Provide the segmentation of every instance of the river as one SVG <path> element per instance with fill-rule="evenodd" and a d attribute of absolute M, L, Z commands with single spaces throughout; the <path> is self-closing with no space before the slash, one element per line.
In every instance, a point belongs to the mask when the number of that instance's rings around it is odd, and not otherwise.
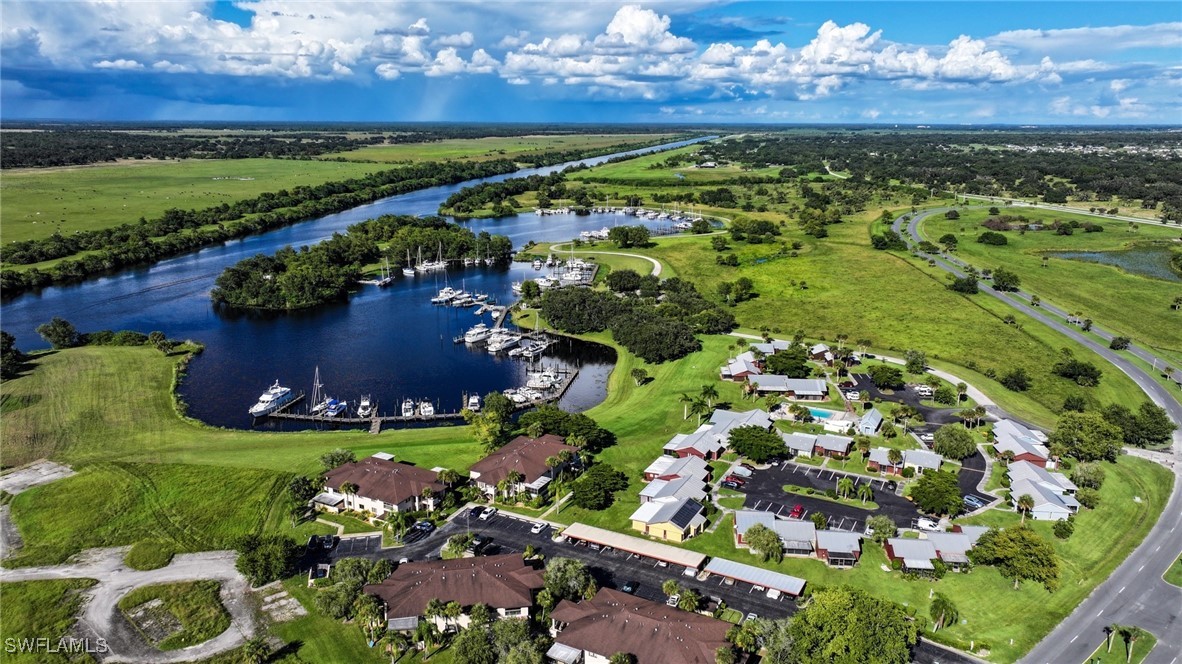
<path fill-rule="evenodd" d="M 0 306 L 3 328 L 15 336 L 21 350 L 47 347 L 34 328 L 56 315 L 71 321 L 80 331 L 113 330 L 164 331 L 169 337 L 203 342 L 206 351 L 193 361 L 179 390 L 190 415 L 212 425 L 239 428 L 253 426 L 246 410 L 275 379 L 292 389 L 310 391 L 316 366 L 328 394 L 354 404 L 361 395 L 372 395 L 380 411 L 394 415 L 402 398 L 429 399 L 445 412 L 459 409 L 463 393 L 484 393 L 524 384 L 526 363 L 452 343 L 452 338 L 479 321 L 471 309 L 433 306 L 428 300 L 446 283 L 489 294 L 503 303 L 512 301 L 511 282 L 538 275 L 526 264 L 460 268 L 429 276 L 405 277 L 396 271 L 396 283 L 384 289 L 366 285 L 348 301 L 299 312 L 247 314 L 215 310 L 208 296 L 215 279 L 226 267 L 255 254 L 271 254 L 285 246 L 311 245 L 344 230 L 351 224 L 385 214 L 434 215 L 441 202 L 467 185 L 554 172 L 578 163 L 594 165 L 619 156 L 676 148 L 710 137 L 661 145 L 412 192 L 140 267 L 70 285 L 51 287 L 19 296 Z M 582 231 L 639 221 L 635 218 L 612 214 L 523 216 L 465 222 L 473 231 L 507 235 L 518 248 L 531 240 L 540 242 L 573 239 Z M 580 376 L 561 402 L 564 409 L 583 410 L 603 401 L 615 351 L 604 346 L 565 339 L 544 356 L 545 365 L 580 366 Z M 254 426 L 268 428 L 299 428 L 288 422 L 264 421 Z"/>

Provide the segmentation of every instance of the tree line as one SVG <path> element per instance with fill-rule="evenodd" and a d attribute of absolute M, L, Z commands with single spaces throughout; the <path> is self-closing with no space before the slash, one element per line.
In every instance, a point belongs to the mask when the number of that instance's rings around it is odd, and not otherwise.
<path fill-rule="evenodd" d="M 351 287 L 361 276 L 363 265 L 392 258 L 395 265 L 405 263 L 403 256 L 421 248 L 447 259 L 455 259 L 480 253 L 498 260 L 507 258 L 511 252 L 511 242 L 504 236 L 477 235 L 470 230 L 436 217 L 425 218 L 388 215 L 350 226 L 345 234 L 338 233 L 316 245 L 298 248 L 285 247 L 272 256 L 256 255 L 227 268 L 217 278 L 210 298 L 217 304 L 245 308 L 284 310 L 305 308 L 346 297 Z"/>
<path fill-rule="evenodd" d="M 50 269 L 4 270 L 0 273 L 0 285 L 8 296 L 28 289 L 77 280 L 96 274 L 131 265 L 151 262 L 243 236 L 270 230 L 327 214 L 338 212 L 393 195 L 513 171 L 517 166 L 506 160 L 477 163 L 453 162 L 423 164 L 384 171 L 361 178 L 263 194 L 251 199 L 200 210 L 169 210 L 159 218 L 101 230 L 79 232 L 69 236 L 57 234 L 44 239 L 9 244 L 0 255 L 6 263 L 28 264 L 89 251 L 86 256 L 61 261 Z"/>
<path fill-rule="evenodd" d="M 633 280 L 617 277 L 612 282 L 626 286 L 639 283 L 637 290 L 618 293 L 576 288 L 547 290 L 540 299 L 541 312 L 547 321 L 558 330 L 574 334 L 582 334 L 610 330 L 614 340 L 648 362 L 658 363 L 679 358 L 700 349 L 701 345 L 695 334 L 716 334 L 728 332 L 736 326 L 735 317 L 705 298 L 688 282 L 675 278 L 661 281 L 650 274 Z"/>

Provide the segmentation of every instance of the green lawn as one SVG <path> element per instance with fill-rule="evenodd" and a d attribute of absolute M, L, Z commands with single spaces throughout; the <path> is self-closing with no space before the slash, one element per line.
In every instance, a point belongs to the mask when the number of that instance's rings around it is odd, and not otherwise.
<path fill-rule="evenodd" d="M 6 242 L 43 238 L 59 231 L 65 236 L 79 230 L 95 230 L 157 217 L 170 208 L 201 209 L 254 197 L 261 193 L 359 177 L 383 169 L 378 165 L 319 161 L 264 159 L 141 161 L 104 165 L 42 169 L 5 170 L 0 189 L 4 204 L 0 213 L 0 229 Z"/>
<path fill-rule="evenodd" d="M 1106 643 L 1101 643 L 1088 659 L 1085 664 L 1140 664 L 1148 655 L 1156 645 L 1157 639 L 1151 632 L 1145 637 L 1133 643 L 1132 655 L 1130 659 L 1127 642 L 1120 635 L 1113 635 L 1111 642 L 1111 652 L 1107 648 Z"/>
<path fill-rule="evenodd" d="M 554 151 L 599 149 L 628 144 L 633 145 L 648 144 L 674 138 L 675 134 L 564 134 L 560 135 L 545 135 L 477 138 L 473 139 L 447 139 L 433 142 L 367 146 L 353 150 L 325 155 L 325 158 L 392 163 L 409 163 L 452 160 L 483 161 L 499 159 L 518 159 L 528 157 L 532 154 Z"/>
<path fill-rule="evenodd" d="M 171 563 L 174 555 L 173 548 L 167 543 L 152 539 L 139 541 L 135 543 L 125 557 L 125 564 L 132 569 L 141 570 L 149 570 L 162 568 Z"/>
<path fill-rule="evenodd" d="M 1182 587 L 1182 555 L 1180 555 L 1168 569 L 1163 576 L 1165 581 L 1176 586 Z"/>
<path fill-rule="evenodd" d="M 283 582 L 284 589 L 307 609 L 308 615 L 286 622 L 274 624 L 271 629 L 275 634 L 289 643 L 295 644 L 296 654 L 301 662 L 344 662 L 359 664 L 384 664 L 390 660 L 376 648 L 369 648 L 359 626 L 345 624 L 341 621 L 332 619 L 318 613 L 314 601 L 317 590 L 306 586 L 306 576 L 298 575 Z"/>
<path fill-rule="evenodd" d="M 976 243 L 976 237 L 985 229 L 979 225 L 988 215 L 986 208 L 971 207 L 963 210 L 959 220 L 947 220 L 941 214 L 927 218 L 921 225 L 922 235 L 933 241 L 950 232 L 960 240 L 956 255 L 984 270 L 1003 266 L 1021 276 L 1023 288 L 1068 311 L 1079 311 L 1105 328 L 1166 352 L 1182 364 L 1182 311 L 1171 310 L 1170 303 L 1182 290 L 1182 283 L 1143 276 L 1112 266 L 1051 256 L 1047 268 L 1042 267 L 1042 256 L 1050 252 L 1067 251 L 1118 251 L 1140 243 L 1156 241 L 1175 247 L 1182 228 L 1140 224 L 1132 233 L 1127 222 L 1102 220 L 1092 217 L 1026 208 L 1004 211 L 1046 223 L 1057 220 L 1098 223 L 1106 230 L 1096 233 L 1085 233 L 1079 230 L 1068 236 L 1057 235 L 1052 231 L 1004 232 L 1009 241 L 1005 247 Z"/>
<path fill-rule="evenodd" d="M 69 630 L 74 623 L 82 601 L 81 592 L 96 583 L 89 579 L 68 579 L 0 583 L 0 620 L 5 638 L 22 639 L 49 638 L 53 643 L 59 638 L 68 636 Z M 6 648 L 0 648 L 0 663 L 11 664 L 40 664 L 71 661 L 63 654 L 41 652 L 33 653 L 12 653 Z"/>
<path fill-rule="evenodd" d="M 159 616 L 151 619 L 157 620 L 169 614 L 179 625 L 180 629 L 155 644 L 160 650 L 174 650 L 202 643 L 220 634 L 230 626 L 230 618 L 219 598 L 220 582 L 205 580 L 147 586 L 134 589 L 120 600 L 119 607 L 132 624 L 137 624 L 130 616 L 142 605 L 155 600 L 161 600 L 162 604 L 146 611 L 148 616 Z"/>
<path fill-rule="evenodd" d="M 352 534 L 374 532 L 381 531 L 380 527 L 374 525 L 352 516 L 341 514 L 317 513 L 317 519 L 327 521 L 342 526 L 343 528 L 342 534 Z"/>

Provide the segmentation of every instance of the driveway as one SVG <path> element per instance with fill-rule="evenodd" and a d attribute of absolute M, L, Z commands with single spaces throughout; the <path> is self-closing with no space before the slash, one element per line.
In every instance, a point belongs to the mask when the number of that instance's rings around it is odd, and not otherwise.
<path fill-rule="evenodd" d="M 913 390 L 909 388 L 894 391 L 890 394 L 885 393 L 875 386 L 867 373 L 851 374 L 851 378 L 857 383 L 856 390 L 868 392 L 871 400 L 880 399 L 884 402 L 902 403 L 916 408 L 928 424 L 920 428 L 925 432 L 939 427 L 932 427 L 927 425 L 940 425 L 958 423 L 962 422 L 955 414 L 963 408 L 934 408 L 920 403 L 921 397 Z M 884 412 L 884 416 L 889 414 Z"/>
<path fill-rule="evenodd" d="M 963 460 L 961 469 L 958 475 L 958 482 L 962 496 L 974 496 L 987 505 L 999 500 L 994 496 L 985 493 L 977 489 L 986 478 L 987 466 L 986 460 L 979 449 L 972 455 Z"/>
<path fill-rule="evenodd" d="M 251 601 L 249 583 L 235 568 L 236 552 L 223 551 L 176 555 L 170 565 L 156 570 L 140 571 L 130 569 L 123 563 L 128 547 L 86 550 L 65 565 L 0 570 L 0 582 L 84 578 L 95 579 L 98 583 L 86 591 L 87 602 L 76 628 L 82 637 L 91 639 L 92 648 L 99 638 L 106 640 L 110 651 L 100 657 L 105 661 L 162 664 L 204 659 L 239 646 L 256 633 L 257 626 Z M 222 582 L 221 599 L 231 618 L 231 626 L 221 634 L 201 644 L 178 650 L 163 652 L 147 644 L 119 610 L 117 604 L 130 590 L 147 585 L 209 579 Z"/>

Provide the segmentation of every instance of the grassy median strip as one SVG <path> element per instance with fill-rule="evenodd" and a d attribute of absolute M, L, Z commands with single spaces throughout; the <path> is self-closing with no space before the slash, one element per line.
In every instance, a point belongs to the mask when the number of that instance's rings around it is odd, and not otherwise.
<path fill-rule="evenodd" d="M 874 511 L 879 509 L 879 505 L 875 502 L 871 500 L 863 501 L 861 499 L 841 497 L 832 497 L 825 492 L 789 484 L 782 487 L 784 491 L 790 494 L 798 495 L 817 499 L 870 511 Z"/>

